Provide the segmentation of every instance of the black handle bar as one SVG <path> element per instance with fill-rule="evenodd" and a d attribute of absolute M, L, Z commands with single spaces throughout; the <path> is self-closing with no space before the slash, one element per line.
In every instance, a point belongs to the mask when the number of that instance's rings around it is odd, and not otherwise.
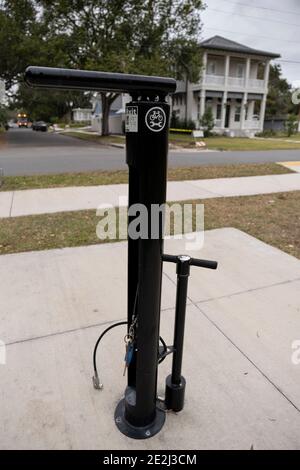
<path fill-rule="evenodd" d="M 162 257 L 163 261 L 175 263 L 177 264 L 183 261 L 188 261 L 189 265 L 211 269 L 217 269 L 218 263 L 214 261 L 192 258 L 186 255 L 181 255 L 177 256 L 165 254 L 164 253 Z"/>
<path fill-rule="evenodd" d="M 176 81 L 172 78 L 115 73 L 91 71 L 57 68 L 30 66 L 25 70 L 25 81 L 28 85 L 36 87 L 46 87 L 62 89 L 71 89 L 101 91 L 106 91 L 122 93 L 140 92 L 163 93 L 163 94 L 174 93 L 176 89 Z"/>

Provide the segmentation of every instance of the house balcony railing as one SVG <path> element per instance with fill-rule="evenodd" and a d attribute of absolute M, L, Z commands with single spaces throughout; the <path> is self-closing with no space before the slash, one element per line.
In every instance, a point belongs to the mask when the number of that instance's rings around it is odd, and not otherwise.
<path fill-rule="evenodd" d="M 248 86 L 249 88 L 263 91 L 265 87 L 265 82 L 264 80 L 256 79 L 249 79 L 248 84 Z"/>
<path fill-rule="evenodd" d="M 205 85 L 223 86 L 225 85 L 225 76 L 221 75 L 206 75 L 205 78 Z"/>
<path fill-rule="evenodd" d="M 245 78 L 235 77 L 228 76 L 228 86 L 230 87 L 237 88 L 241 88 L 245 87 Z"/>
<path fill-rule="evenodd" d="M 227 84 L 228 88 L 237 89 L 235 88 L 241 89 L 254 90 L 262 92 L 265 87 L 265 81 L 258 79 L 248 79 L 248 84 L 246 88 L 246 82 L 245 77 L 239 78 L 241 77 L 235 77 L 229 76 L 227 79 Z M 211 86 L 223 88 L 225 87 L 225 75 L 205 75 L 205 86 Z"/>

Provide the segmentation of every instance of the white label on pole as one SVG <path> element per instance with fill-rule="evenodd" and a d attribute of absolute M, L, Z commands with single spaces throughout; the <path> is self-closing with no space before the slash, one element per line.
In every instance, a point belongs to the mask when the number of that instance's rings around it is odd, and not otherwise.
<path fill-rule="evenodd" d="M 151 131 L 155 132 L 159 132 L 163 130 L 165 126 L 166 122 L 166 115 L 163 109 L 159 107 L 152 107 L 147 113 L 145 117 L 145 122 L 147 126 Z"/>
<path fill-rule="evenodd" d="M 127 106 L 126 109 L 125 128 L 125 132 L 132 133 L 137 133 L 138 131 L 138 107 L 136 106 Z"/>

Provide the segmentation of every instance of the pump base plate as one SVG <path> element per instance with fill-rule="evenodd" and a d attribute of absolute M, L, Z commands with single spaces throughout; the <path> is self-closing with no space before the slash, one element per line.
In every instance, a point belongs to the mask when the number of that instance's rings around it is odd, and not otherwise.
<path fill-rule="evenodd" d="M 143 427 L 139 427 L 133 426 L 128 423 L 125 418 L 125 399 L 122 399 L 117 406 L 115 412 L 115 422 L 120 432 L 121 432 L 128 437 L 135 439 L 146 439 L 151 437 L 158 433 L 162 428 L 165 422 L 165 418 L 166 416 L 165 411 L 157 407 L 156 412 L 156 416 L 154 420 L 150 425 Z"/>

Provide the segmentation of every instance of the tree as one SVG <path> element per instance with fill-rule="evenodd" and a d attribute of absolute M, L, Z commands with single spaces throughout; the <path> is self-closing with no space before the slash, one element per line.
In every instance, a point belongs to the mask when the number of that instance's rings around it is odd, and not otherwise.
<path fill-rule="evenodd" d="M 6 125 L 7 121 L 7 112 L 6 108 L 4 108 L 0 103 L 0 127 L 4 127 Z"/>
<path fill-rule="evenodd" d="M 297 133 L 298 127 L 298 116 L 294 114 L 290 114 L 285 124 L 286 130 L 288 137 L 289 137 L 294 134 Z"/>
<path fill-rule="evenodd" d="M 204 137 L 208 137 L 210 136 L 213 129 L 214 129 L 215 123 L 215 122 L 212 109 L 211 107 L 208 107 L 202 117 L 200 121 L 201 126 L 203 127 L 204 133 Z"/>
<path fill-rule="evenodd" d="M 5 78 L 7 86 L 11 86 L 20 80 L 27 64 L 111 71 L 112 72 L 135 73 L 166 76 L 171 75 L 178 79 L 182 78 L 187 72 L 192 76 L 199 74 L 201 66 L 201 55 L 199 51 L 199 43 L 201 28 L 200 14 L 203 8 L 203 0 L 17 0 L 0 0 L 0 42 L 6 46 L 0 51 L 0 77 Z M 103 135 L 108 133 L 108 118 L 111 105 L 117 96 L 117 93 L 102 93 Z"/>
<path fill-rule="evenodd" d="M 10 103 L 10 107 L 14 109 L 24 110 L 29 116 L 31 120 L 43 120 L 47 122 L 53 122 L 64 119 L 70 120 L 72 109 L 79 107 L 90 107 L 90 93 L 68 91 L 46 90 L 34 89 L 28 88 L 25 84 L 21 83 L 18 90 Z"/>
<path fill-rule="evenodd" d="M 280 116 L 284 116 L 290 112 L 292 105 L 292 91 L 291 86 L 286 79 L 282 78 L 282 73 L 281 66 L 277 64 L 270 66 L 269 91 L 267 99 L 266 112 L 266 118 L 272 118 Z"/>
<path fill-rule="evenodd" d="M 67 62 L 71 67 L 126 73 L 135 73 L 166 76 L 171 74 L 178 78 L 182 77 L 184 70 L 200 71 L 201 57 L 198 53 L 199 37 L 201 28 L 200 13 L 203 8 L 203 0 L 73 0 L 69 1 L 61 0 L 41 0 L 37 2 L 43 10 L 42 20 L 47 27 L 46 37 L 50 44 L 56 41 L 66 42 L 64 50 L 68 57 Z M 108 134 L 108 117 L 111 104 L 117 97 L 117 93 L 101 93 L 102 107 L 102 131 L 104 135 Z"/>
<path fill-rule="evenodd" d="M 36 64 L 41 59 L 42 37 L 42 27 L 41 22 L 37 21 L 38 13 L 36 2 L 32 0 L 0 0 L 0 78 L 5 79 L 7 90 L 20 81 L 21 76 L 29 63 Z"/>
<path fill-rule="evenodd" d="M 42 19 L 40 2 L 33 0 L 0 0 L 0 41 L 1 45 L 0 52 L 0 76 L 5 82 L 11 109 L 22 109 L 29 113 L 32 119 L 41 119 L 49 121 L 54 117 L 61 118 L 71 110 L 71 102 L 75 106 L 89 106 L 89 95 L 78 92 L 63 92 L 59 91 L 30 89 L 23 82 L 24 71 L 29 64 L 63 67 L 68 65 L 69 57 L 64 48 L 70 49 L 67 37 L 62 36 L 47 38 L 48 25 Z"/>

